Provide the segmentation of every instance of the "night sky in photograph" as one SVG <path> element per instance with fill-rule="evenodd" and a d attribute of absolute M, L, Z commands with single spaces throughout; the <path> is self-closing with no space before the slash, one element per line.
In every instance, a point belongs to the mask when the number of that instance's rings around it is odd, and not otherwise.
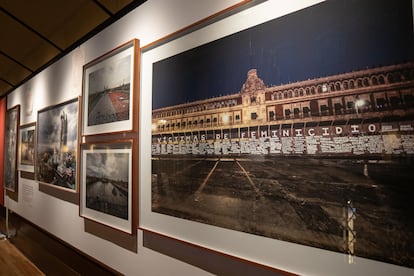
<path fill-rule="evenodd" d="M 259 76 L 267 86 L 277 85 L 363 69 L 405 62 L 414 60 L 414 47 L 412 9 L 411 0 L 331 0 L 271 21 L 221 39 L 217 40 L 155 63 L 153 69 L 153 109 L 239 92 L 245 80 L 249 69 L 256 68 Z"/>

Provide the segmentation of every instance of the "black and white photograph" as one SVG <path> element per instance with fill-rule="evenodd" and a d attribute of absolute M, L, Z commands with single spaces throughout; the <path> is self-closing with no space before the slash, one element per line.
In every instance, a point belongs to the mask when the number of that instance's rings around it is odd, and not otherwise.
<path fill-rule="evenodd" d="M 131 193 L 132 185 L 132 156 L 131 143 L 125 142 L 126 143 L 103 144 L 84 144 L 81 148 L 82 163 L 81 182 L 82 180 L 81 195 L 81 215 L 88 218 L 127 232 L 131 232 L 131 203 L 132 197 Z"/>
<path fill-rule="evenodd" d="M 133 96 L 134 56 L 135 40 L 109 53 L 89 64 L 85 65 L 84 70 L 83 104 L 84 108 L 83 115 L 83 134 L 94 134 L 119 131 L 124 130 L 131 130 L 132 126 Z"/>
<path fill-rule="evenodd" d="M 37 181 L 57 187 L 73 191 L 77 191 L 76 177 L 77 173 L 76 169 L 77 159 L 78 124 L 78 98 L 53 106 L 43 109 L 38 112 L 36 150 L 36 177 Z"/>
<path fill-rule="evenodd" d="M 20 127 L 19 132 L 19 141 L 20 139 L 19 148 L 19 169 L 25 171 L 34 172 L 35 154 L 35 123 L 31 123 L 33 124 L 28 124 Z"/>
<path fill-rule="evenodd" d="M 17 175 L 17 157 L 18 151 L 17 147 L 18 137 L 18 128 L 20 120 L 20 106 L 18 105 L 6 111 L 5 130 L 5 135 L 4 142 L 5 140 L 4 151 L 4 181 L 4 186 L 6 190 L 13 192 L 17 192 L 17 182 L 18 184 Z"/>
<path fill-rule="evenodd" d="M 414 269 L 414 217 L 409 204 L 413 195 L 414 143 L 414 53 L 412 1 L 386 1 L 328 1 L 188 49 L 166 55 L 169 44 L 174 49 L 174 42 L 159 47 L 159 59 L 149 51 L 152 73 L 147 79 L 152 81 L 152 120 L 151 212 L 190 221 L 340 253 L 352 258 L 360 257 Z"/>

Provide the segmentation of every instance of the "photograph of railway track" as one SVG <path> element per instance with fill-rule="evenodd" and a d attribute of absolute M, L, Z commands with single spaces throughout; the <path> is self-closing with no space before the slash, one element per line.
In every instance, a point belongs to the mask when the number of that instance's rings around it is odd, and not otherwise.
<path fill-rule="evenodd" d="M 131 59 L 129 55 L 121 59 L 113 61 L 107 65 L 94 71 L 89 74 L 88 101 L 88 114 L 87 118 L 89 127 L 90 126 L 120 121 L 129 119 L 130 82 L 131 76 Z"/>
<path fill-rule="evenodd" d="M 131 40 L 85 65 L 83 71 L 83 82 L 82 101 L 83 105 L 82 114 L 82 134 L 87 135 L 100 134 L 110 132 L 126 131 L 131 130 L 133 115 L 134 74 L 135 58 L 135 51 L 137 40 Z"/>
<path fill-rule="evenodd" d="M 89 103 L 88 125 L 95 125 L 127 120 L 129 119 L 129 107 L 130 87 L 130 83 L 126 84 L 123 84 L 116 87 L 105 88 L 93 94 L 90 94 L 88 103 Z"/>
<path fill-rule="evenodd" d="M 414 191 L 414 53 L 412 1 L 400 1 L 396 4 L 381 0 L 371 4 L 364 1 L 342 1 L 325 2 L 212 41 L 167 56 L 162 54 L 152 60 L 152 203 L 152 212 L 256 235 L 379 261 L 406 267 L 414 268 L 414 213 L 409 210 Z"/>

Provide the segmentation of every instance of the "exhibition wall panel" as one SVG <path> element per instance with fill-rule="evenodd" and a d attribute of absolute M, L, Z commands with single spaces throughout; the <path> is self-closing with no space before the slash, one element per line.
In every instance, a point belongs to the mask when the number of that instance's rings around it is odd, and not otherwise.
<path fill-rule="evenodd" d="M 345 57 L 353 56 L 356 47 L 370 52 L 371 44 L 361 45 L 355 37 L 377 37 L 358 31 L 375 30 L 376 21 L 385 22 L 381 8 L 398 6 L 383 0 L 377 10 L 360 1 L 283 0 L 253 1 L 227 0 L 194 1 L 190 0 L 149 0 L 72 51 L 8 95 L 5 110 L 20 105 L 20 127 L 35 126 L 44 150 L 35 163 L 36 179 L 18 176 L 18 200 L 4 195 L 4 204 L 19 215 L 87 255 L 125 275 L 200 275 L 231 273 L 229 267 L 224 270 L 216 267 L 217 262 L 225 266 L 235 262 L 241 263 L 234 272 L 241 273 L 248 265 L 250 273 L 330 275 L 404 275 L 413 273 L 411 260 L 393 259 L 394 253 L 385 262 L 381 254 L 355 255 L 354 222 L 356 213 L 373 225 L 376 219 L 355 208 L 349 195 L 359 195 L 359 189 L 369 190 L 366 197 L 357 198 L 370 206 L 372 191 L 377 187 L 362 170 L 364 163 L 355 157 L 336 163 L 328 156 L 284 159 L 288 142 L 304 145 L 305 138 L 291 139 L 275 137 L 257 140 L 257 132 L 276 131 L 276 117 L 285 114 L 284 122 L 292 128 L 304 108 L 322 113 L 350 98 L 355 102 L 369 90 L 361 77 L 361 91 L 335 89 L 342 82 L 359 77 L 363 57 L 356 63 L 327 75 Z M 404 79 L 373 87 L 375 93 L 404 98 L 405 112 L 411 114 L 414 90 L 413 65 L 413 58 L 412 19 L 409 28 L 402 28 L 404 46 L 395 66 L 372 70 L 371 75 L 387 70 L 405 70 Z M 46 178 L 56 191 L 67 191 L 66 183 L 80 183 L 70 189 L 72 200 L 66 200 L 45 191 L 38 175 Z M 342 178 L 329 172 L 329 168 L 346 167 L 349 163 L 356 176 Z M 286 75 L 285 79 L 265 84 L 256 73 L 259 66 L 273 77 Z M 209 85 L 239 78 L 231 91 L 221 91 Z M 357 120 L 364 116 L 362 108 L 351 110 L 346 114 L 330 114 Z M 404 138 L 412 142 L 411 116 L 404 125 Z M 375 11 L 378 18 L 368 18 L 365 26 L 354 23 Z M 330 145 L 322 131 L 315 147 Z M 359 140 L 352 134 L 348 140 L 359 145 L 368 140 L 363 134 Z M 305 85 L 320 87 L 318 94 L 306 94 Z M 312 139 L 316 128 L 305 128 L 304 122 L 298 133 L 305 129 Z M 281 122 L 277 122 L 277 132 L 290 133 Z M 188 93 L 179 87 L 178 79 L 189 85 Z M 394 47 L 392 43 L 377 48 L 386 52 Z M 341 7 L 348 12 L 341 17 L 335 15 Z M 230 118 L 236 127 L 222 127 Z M 77 106 L 71 109 L 62 109 L 66 102 Z M 410 240 L 412 234 L 404 230 L 404 240 Z M 132 41 L 137 49 L 122 46 Z M 302 79 L 291 79 L 299 72 L 303 73 Z M 320 179 L 326 166 L 326 183 Z M 118 122 L 124 120 L 132 122 L 126 127 Z M 341 79 L 331 84 L 332 75 Z M 233 134 L 234 142 L 223 139 Z M 299 80 L 304 87 L 292 87 Z M 364 233 L 370 243 L 368 226 Z M 192 97 L 207 90 L 203 97 Z M 312 118 L 300 117 L 309 124 Z M 397 109 L 394 115 L 406 115 Z M 113 122 L 121 127 L 112 130 Z M 411 0 L 405 0 L 404 4 L 411 6 Z M 411 10 L 404 18 L 412 18 Z M 335 96 L 344 92 L 344 99 Z M 306 98 L 306 107 L 299 97 Z M 237 69 L 244 72 L 235 77 Z M 163 105 L 164 98 L 172 101 Z M 372 94 L 366 99 L 376 100 Z M 323 55 L 331 50 L 329 58 Z M 329 129 L 321 124 L 320 130 Z"/>
<path fill-rule="evenodd" d="M 14 106 L 18 103 L 21 107 L 21 117 L 20 124 L 24 125 L 36 122 L 38 111 L 48 107 L 64 103 L 82 95 L 82 71 L 84 65 L 108 52 L 122 44 L 135 38 L 140 40 L 141 45 L 148 44 L 167 35 L 232 6 L 240 2 L 239 0 L 190 1 L 186 0 L 168 1 L 150 0 L 128 14 L 50 66 L 8 95 L 7 100 L 7 107 Z M 3 196 L 6 206 L 24 218 L 86 254 L 99 261 L 126 275 L 164 275 L 168 274 L 183 275 L 201 275 L 209 273 L 196 267 L 146 248 L 142 245 L 143 235 L 139 230 L 137 236 L 138 244 L 137 254 L 125 249 L 111 242 L 85 232 L 84 218 L 79 216 L 79 206 L 39 191 L 39 185 L 37 181 L 25 178 L 19 178 L 19 202 Z"/>

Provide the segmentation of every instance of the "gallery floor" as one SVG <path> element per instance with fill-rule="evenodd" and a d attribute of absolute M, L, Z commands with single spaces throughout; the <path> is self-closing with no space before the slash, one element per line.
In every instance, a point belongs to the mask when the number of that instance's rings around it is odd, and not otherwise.
<path fill-rule="evenodd" d="M 0 242 L 0 275 L 31 275 L 35 276 L 42 275 L 46 275 L 39 269 L 25 256 L 7 239 L 1 239 Z"/>
<path fill-rule="evenodd" d="M 9 212 L 9 237 L 6 239 L 0 239 L 0 276 L 7 275 L 71 275 L 121 275 L 108 267 L 85 255 L 29 222 L 15 213 Z M 0 232 L 4 234 L 6 230 L 5 208 L 0 205 Z"/>

